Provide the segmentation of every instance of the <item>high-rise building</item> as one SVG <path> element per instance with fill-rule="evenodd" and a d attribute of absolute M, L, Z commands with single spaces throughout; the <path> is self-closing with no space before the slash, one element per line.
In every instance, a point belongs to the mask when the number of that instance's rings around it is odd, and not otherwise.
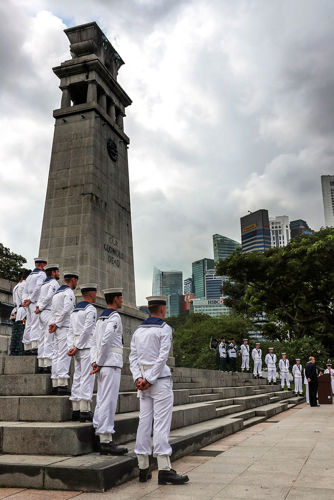
<path fill-rule="evenodd" d="M 285 247 L 289 242 L 291 238 L 290 232 L 289 217 L 287 216 L 276 216 L 278 217 L 268 219 L 270 223 L 271 243 L 271 247 Z"/>
<path fill-rule="evenodd" d="M 205 277 L 205 285 L 206 297 L 207 299 L 220 298 L 222 294 L 222 290 L 223 278 L 222 276 L 217 276 L 216 274 L 216 270 L 214 269 L 210 269 L 206 272 Z"/>
<path fill-rule="evenodd" d="M 154 266 L 153 272 L 152 293 L 154 295 L 163 295 L 167 296 L 167 310 L 166 317 L 174 316 L 178 316 L 180 314 L 182 306 L 183 284 L 183 278 L 182 271 L 162 271 Z"/>
<path fill-rule="evenodd" d="M 303 234 L 305 234 L 312 235 L 314 232 L 308 225 L 306 221 L 299 219 L 290 222 L 290 227 L 291 239 L 293 239 Z"/>
<path fill-rule="evenodd" d="M 325 226 L 328 227 L 334 227 L 334 175 L 322 175 L 321 178 L 322 190 L 324 210 Z"/>
<path fill-rule="evenodd" d="M 184 294 L 187 295 L 192 294 L 193 292 L 193 281 L 192 277 L 188 277 L 188 278 L 184 280 Z"/>
<path fill-rule="evenodd" d="M 199 314 L 200 313 L 215 317 L 222 315 L 226 315 L 230 313 L 230 309 L 224 305 L 224 298 L 223 297 L 216 299 L 205 299 L 207 298 L 198 299 L 196 298 L 190 301 L 191 302 L 190 307 L 190 312 Z"/>
<path fill-rule="evenodd" d="M 192 270 L 193 288 L 193 292 L 196 298 L 205 298 L 206 294 L 205 285 L 205 278 L 206 272 L 210 269 L 214 269 L 214 259 L 204 258 L 199 260 L 192 263 Z"/>
<path fill-rule="evenodd" d="M 260 251 L 263 252 L 271 248 L 271 239 L 270 232 L 268 211 L 264 209 L 260 209 L 245 216 L 240 218 L 241 226 L 242 252 Z"/>
<path fill-rule="evenodd" d="M 213 234 L 213 239 L 214 261 L 217 262 L 225 259 L 234 252 L 235 249 L 241 247 L 241 244 L 238 242 L 225 236 L 218 234 Z"/>

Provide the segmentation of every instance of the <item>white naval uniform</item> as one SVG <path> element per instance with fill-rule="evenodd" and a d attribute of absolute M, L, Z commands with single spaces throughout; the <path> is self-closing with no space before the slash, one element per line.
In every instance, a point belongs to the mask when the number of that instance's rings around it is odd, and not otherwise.
<path fill-rule="evenodd" d="M 249 349 L 250 349 L 248 344 L 242 344 L 240 348 L 242 359 L 241 369 L 242 371 L 246 370 L 244 369 L 249 370 L 250 365 L 249 362 L 250 353 Z"/>
<path fill-rule="evenodd" d="M 26 308 L 22 306 L 23 298 L 23 293 L 25 285 L 25 280 L 19 282 L 16 286 L 13 291 L 13 297 L 16 304 L 16 316 L 15 321 L 23 321 L 26 317 Z M 15 289 L 15 294 L 14 296 L 14 291 Z"/>
<path fill-rule="evenodd" d="M 286 383 L 288 389 L 289 388 L 290 388 L 289 368 L 289 361 L 288 359 L 282 360 L 284 359 L 280 359 L 279 364 L 280 375 L 281 381 L 281 386 L 283 389 Z"/>
<path fill-rule="evenodd" d="M 172 343 L 172 328 L 160 318 L 154 317 L 148 317 L 137 329 L 134 333 L 131 342 L 131 349 L 129 358 L 131 371 L 134 381 L 140 378 L 145 378 L 151 385 L 146 391 L 140 391 L 140 413 L 136 439 L 135 453 L 138 455 L 139 468 L 146 468 L 140 464 L 146 462 L 148 468 L 148 457 L 152 452 L 151 433 L 153 420 L 153 455 L 158 457 L 158 469 L 166 456 L 168 462 L 172 449 L 169 442 L 169 437 L 172 418 L 173 402 L 173 386 L 170 368 L 166 365 Z"/>
<path fill-rule="evenodd" d="M 252 357 L 254 362 L 254 366 L 253 373 L 256 377 L 258 375 L 261 376 L 262 374 L 262 350 L 257 348 L 253 348 L 252 353 Z"/>
<path fill-rule="evenodd" d="M 41 333 L 38 348 L 38 363 L 40 367 L 48 367 L 52 365 L 52 360 L 54 344 L 54 334 L 49 334 L 49 327 L 51 315 L 51 305 L 53 296 L 59 288 L 59 282 L 54 278 L 48 276 L 42 285 L 37 305 L 40 311 L 39 317 L 39 321 Z"/>
<path fill-rule="evenodd" d="M 270 381 L 276 382 L 276 375 L 277 377 L 276 368 L 277 357 L 274 353 L 272 354 L 268 353 L 265 358 L 265 362 L 267 366 L 268 370 L 268 382 L 272 382 Z"/>
<path fill-rule="evenodd" d="M 29 300 L 32 302 L 26 308 L 26 323 L 22 342 L 25 344 L 23 349 L 28 350 L 37 348 L 40 335 L 40 327 L 38 315 L 35 312 L 36 306 L 39 296 L 41 287 L 46 277 L 45 272 L 40 269 L 35 268 L 25 281 L 22 297 L 22 301 Z"/>
<path fill-rule="evenodd" d="M 226 344 L 227 343 L 221 342 L 219 344 L 218 350 L 219 348 L 219 354 L 220 358 L 222 358 L 226 359 L 227 355 L 227 351 Z"/>
<path fill-rule="evenodd" d="M 326 368 L 326 371 L 325 369 L 324 374 L 326 374 L 330 373 L 331 377 L 331 384 L 332 392 L 334 395 L 334 369 L 330 369 L 330 372 L 328 368 Z"/>
<path fill-rule="evenodd" d="M 112 434 L 115 432 L 114 427 L 114 419 L 116 411 L 121 377 L 121 370 L 123 366 L 123 331 L 121 318 L 118 312 L 111 308 L 106 308 L 100 316 L 96 324 L 92 339 L 91 358 L 91 363 L 95 363 L 102 368 L 97 374 L 98 389 L 97 387 L 97 402 L 94 414 L 93 424 L 97 435 L 99 435 L 101 444 L 103 442 L 107 443 L 112 441 Z"/>
<path fill-rule="evenodd" d="M 68 349 L 77 348 L 78 350 L 74 356 L 74 373 L 70 399 L 72 402 L 73 410 L 79 410 L 83 412 L 89 411 L 93 393 L 95 375 L 90 375 L 91 367 L 91 361 L 90 350 L 92 346 L 92 338 L 96 322 L 97 313 L 95 308 L 89 301 L 83 301 L 78 303 L 71 315 L 68 337 Z"/>
<path fill-rule="evenodd" d="M 295 394 L 303 394 L 303 390 L 302 386 L 303 380 L 303 369 L 301 364 L 294 364 L 292 369 L 292 373 L 294 378 L 294 384 L 295 386 L 294 390 Z"/>
<path fill-rule="evenodd" d="M 67 354 L 67 339 L 70 321 L 70 316 L 75 306 L 75 297 L 72 289 L 67 285 L 61 285 L 52 298 L 50 324 L 56 324 L 57 328 L 54 334 L 54 348 L 52 362 L 52 370 L 51 377 L 53 387 L 62 386 L 68 386 L 69 371 L 71 359 Z"/>
<path fill-rule="evenodd" d="M 305 367 L 303 371 L 304 375 L 305 392 L 306 403 L 309 404 L 310 404 L 309 395 L 309 391 L 308 380 L 305 373 Z"/>

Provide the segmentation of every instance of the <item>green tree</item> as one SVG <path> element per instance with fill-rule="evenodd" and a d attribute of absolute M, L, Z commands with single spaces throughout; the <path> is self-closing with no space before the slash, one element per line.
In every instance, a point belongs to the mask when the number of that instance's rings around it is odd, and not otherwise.
<path fill-rule="evenodd" d="M 22 265 L 26 263 L 26 259 L 22 256 L 11 252 L 9 248 L 5 247 L 4 245 L 0 243 L 0 277 L 7 280 L 18 281 L 20 273 L 23 269 Z"/>
<path fill-rule="evenodd" d="M 245 253 L 235 252 L 227 259 L 219 263 L 217 267 L 218 274 L 226 275 L 230 278 L 223 288 L 223 292 L 230 296 L 225 302 L 234 311 L 253 319 L 264 314 L 267 320 L 264 327 L 264 331 L 270 338 L 287 339 L 296 339 L 308 336 L 318 339 L 330 353 L 333 352 L 334 326 L 334 229 L 327 228 L 321 230 L 313 235 L 304 235 L 291 241 L 285 248 L 273 248 L 263 253 L 259 252 Z"/>

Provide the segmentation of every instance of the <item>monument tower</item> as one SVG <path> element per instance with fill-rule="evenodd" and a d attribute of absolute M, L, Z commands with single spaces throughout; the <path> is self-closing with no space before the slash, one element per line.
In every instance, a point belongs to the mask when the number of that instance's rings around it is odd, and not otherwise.
<path fill-rule="evenodd" d="M 62 270 L 78 270 L 81 283 L 97 282 L 100 290 L 120 285 L 124 288 L 123 297 L 129 311 L 135 307 L 135 287 L 127 149 L 130 141 L 123 129 L 123 120 L 126 108 L 132 101 L 117 81 L 117 75 L 123 61 L 96 23 L 92 22 L 64 30 L 70 42 L 71 59 L 52 69 L 59 78 L 62 93 L 60 109 L 54 110 L 55 126 L 39 253 L 50 261 L 59 263 Z"/>

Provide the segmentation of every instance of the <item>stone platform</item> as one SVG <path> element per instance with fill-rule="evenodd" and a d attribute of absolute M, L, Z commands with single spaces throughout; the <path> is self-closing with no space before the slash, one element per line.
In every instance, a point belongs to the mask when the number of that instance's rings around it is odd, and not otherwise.
<path fill-rule="evenodd" d="M 70 422 L 71 407 L 67 396 L 51 396 L 50 375 L 37 374 L 37 363 L 35 357 L 2 357 L 0 363 L 0 458 L 0 484 L 7 486 L 94 491 L 103 491 L 134 477 L 138 472 L 133 451 L 138 419 L 139 404 L 127 363 L 123 371 L 117 412 L 115 442 L 128 445 L 129 454 L 122 458 L 101 456 L 97 452 L 97 446 L 92 425 Z M 253 379 L 250 374 L 226 374 L 216 371 L 182 368 L 173 368 L 174 402 L 171 439 L 174 459 L 193 452 L 217 440 L 258 423 L 298 404 L 304 398 L 295 398 L 291 392 L 280 391 L 278 386 L 268 386 L 265 380 Z"/>

